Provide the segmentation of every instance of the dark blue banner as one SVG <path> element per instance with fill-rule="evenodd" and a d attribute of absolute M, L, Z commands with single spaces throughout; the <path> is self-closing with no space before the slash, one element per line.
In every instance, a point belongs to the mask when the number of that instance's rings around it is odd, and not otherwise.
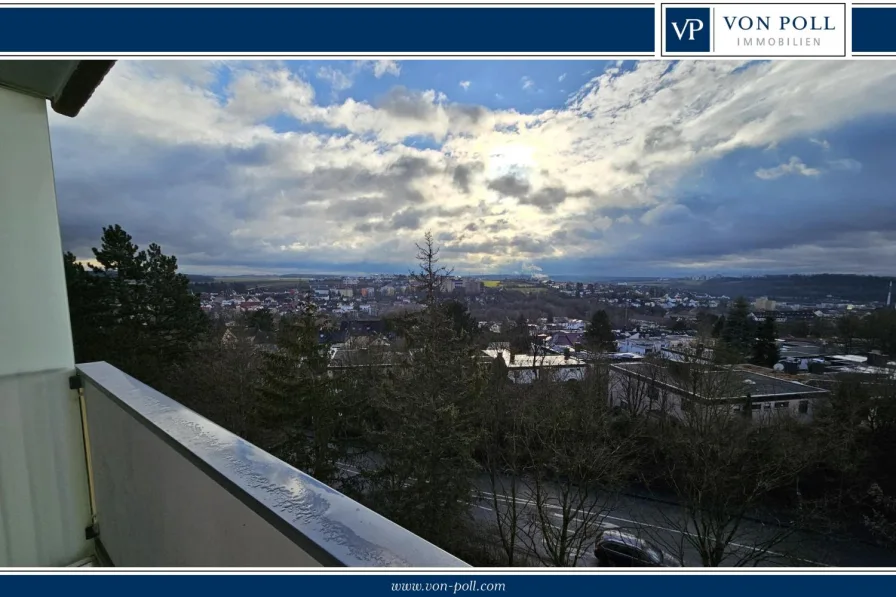
<path fill-rule="evenodd" d="M 99 575 L 87 573 L 74 575 L 30 575 L 0 576 L 0 591 L 7 595 L 46 594 L 85 595 L 111 595 L 185 597 L 210 594 L 216 597 L 245 597 L 249 595 L 271 594 L 393 596 L 397 594 L 422 593 L 433 595 L 459 595 L 483 594 L 543 597 L 547 595 L 625 595 L 646 596 L 688 594 L 722 594 L 728 597 L 790 597 L 801 594 L 810 594 L 814 597 L 840 597 L 845 594 L 890 595 L 896 587 L 896 576 L 819 574 L 809 575 L 752 573 L 744 575 L 672 574 L 633 575 L 629 574 L 528 574 L 474 573 L 421 575 L 391 574 L 259 575 Z"/>
<path fill-rule="evenodd" d="M 151 53 L 155 54 L 218 53 L 449 53 L 556 53 L 579 54 L 604 53 L 626 54 L 654 52 L 654 7 L 588 7 L 461 7 L 307 8 L 303 7 L 79 8 L 0 8 L 0 53 Z"/>
<path fill-rule="evenodd" d="M 888 54 L 886 53 L 896 53 L 896 7 L 884 7 L 854 6 L 852 10 L 852 52 Z"/>

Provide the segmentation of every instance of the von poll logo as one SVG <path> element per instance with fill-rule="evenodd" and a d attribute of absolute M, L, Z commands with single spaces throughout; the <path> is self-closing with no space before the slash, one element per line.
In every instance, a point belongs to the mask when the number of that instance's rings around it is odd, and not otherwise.
<path fill-rule="evenodd" d="M 712 28 L 710 9 L 700 7 L 670 8 L 665 9 L 665 51 L 672 53 L 710 53 L 711 26 Z"/>
<path fill-rule="evenodd" d="M 756 58 L 841 57 L 846 56 L 846 4 L 833 2 L 796 4 L 771 2 L 757 3 L 707 2 L 693 5 L 672 3 L 661 5 L 662 17 L 661 31 L 662 35 L 661 55 L 665 57 L 693 57 Z"/>

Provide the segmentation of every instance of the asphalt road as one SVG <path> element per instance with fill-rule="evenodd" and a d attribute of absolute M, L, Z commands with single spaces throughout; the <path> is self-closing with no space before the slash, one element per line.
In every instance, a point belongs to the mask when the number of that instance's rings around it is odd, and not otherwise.
<path fill-rule="evenodd" d="M 786 530 L 779 526 L 744 520 L 730 544 L 729 555 L 722 565 L 734 566 L 743 555 L 762 545 L 766 551 L 760 561 L 748 564 L 763 567 L 812 567 L 823 566 L 846 567 L 896 567 L 896 553 L 870 544 L 832 535 Z M 601 529 L 615 529 L 636 535 L 650 542 L 663 551 L 681 559 L 685 566 L 701 566 L 699 553 L 689 541 L 687 535 L 693 536 L 693 529 L 684 522 L 683 511 L 680 506 L 632 496 L 617 496 L 602 501 L 599 516 L 578 512 L 573 518 L 581 523 L 584 517 L 594 524 L 587 531 L 588 538 L 583 554 L 577 559 L 576 566 L 597 566 L 593 551 L 594 540 Z M 506 509 L 513 499 L 505 491 L 495 490 L 484 476 L 472 488 L 469 502 L 471 515 L 483 530 L 495 529 L 496 521 L 495 506 Z M 534 507 L 522 490 L 518 490 L 516 502 L 524 518 L 533 514 Z M 528 540 L 520 533 L 519 544 L 534 544 L 544 558 L 543 540 L 530 530 Z M 547 510 L 556 523 L 556 529 L 562 521 L 562 515 L 555 501 Z M 350 476 L 358 473 L 351 466 L 342 466 L 344 473 Z M 548 493 L 558 494 L 560 489 L 548 487 Z"/>
<path fill-rule="evenodd" d="M 730 556 L 722 564 L 733 566 L 746 554 L 761 546 L 766 550 L 759 562 L 748 564 L 764 567 L 787 566 L 811 567 L 822 566 L 851 567 L 896 567 L 896 553 L 869 544 L 829 535 L 787 530 L 782 527 L 744 520 L 730 544 Z M 577 515 L 577 521 L 588 517 L 597 524 L 591 532 L 595 538 L 600 529 L 615 529 L 638 536 L 654 544 L 663 551 L 682 559 L 685 566 L 701 566 L 700 555 L 684 534 L 693 534 L 693 529 L 684 522 L 682 507 L 632 496 L 616 496 L 602 503 L 599 516 Z M 494 508 L 507 508 L 512 498 L 498 491 L 493 492 L 490 484 L 484 479 L 478 483 L 471 500 L 471 511 L 475 521 L 494 528 L 496 519 Z M 593 540 L 589 540 L 586 552 L 576 563 L 580 566 L 594 566 Z M 530 513 L 534 507 L 518 489 L 517 504 Z M 551 514 L 559 525 L 562 520 L 560 509 L 554 503 Z"/>

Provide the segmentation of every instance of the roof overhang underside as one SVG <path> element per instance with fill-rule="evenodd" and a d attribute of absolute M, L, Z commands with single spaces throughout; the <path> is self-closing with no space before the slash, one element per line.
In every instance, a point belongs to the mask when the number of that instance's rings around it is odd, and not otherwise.
<path fill-rule="evenodd" d="M 54 111 L 65 116 L 72 117 L 76 116 L 87 102 L 116 61 L 109 60 L 0 60 L 0 86 L 25 94 L 49 100 Z"/>

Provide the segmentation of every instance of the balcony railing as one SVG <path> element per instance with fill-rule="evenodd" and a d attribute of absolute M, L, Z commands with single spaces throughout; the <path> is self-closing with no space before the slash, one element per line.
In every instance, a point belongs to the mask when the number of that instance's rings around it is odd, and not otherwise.
<path fill-rule="evenodd" d="M 463 567 L 467 564 L 387 519 L 289 465 L 108 364 L 100 362 L 77 366 L 83 383 L 95 509 L 100 543 L 115 566 L 245 566 L 284 567 L 307 566 L 400 566 Z"/>

